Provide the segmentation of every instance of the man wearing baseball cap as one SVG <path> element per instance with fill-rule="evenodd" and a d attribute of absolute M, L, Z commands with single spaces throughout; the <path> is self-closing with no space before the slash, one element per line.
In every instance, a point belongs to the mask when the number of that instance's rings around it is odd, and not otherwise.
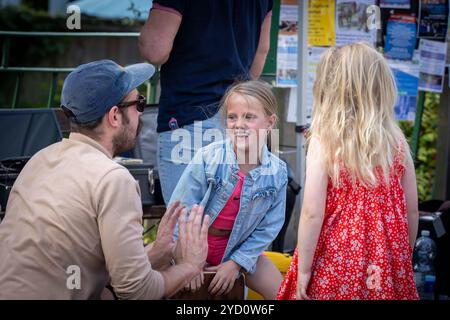
<path fill-rule="evenodd" d="M 202 221 L 202 208 L 196 206 L 186 220 L 186 209 L 178 203 L 168 208 L 160 224 L 156 241 L 145 249 L 142 240 L 142 211 L 139 186 L 127 169 L 112 160 L 114 156 L 133 147 L 139 128 L 139 118 L 145 105 L 145 98 L 140 96 L 136 88 L 154 74 L 154 67 L 148 64 L 136 64 L 124 68 L 110 60 L 99 60 L 79 66 L 66 77 L 62 90 L 61 103 L 64 111 L 71 121 L 71 132 L 69 138 L 49 146 L 34 155 L 21 172 L 11 191 L 4 220 L 0 226 L 0 299 L 98 299 L 106 285 L 110 283 L 119 299 L 157 299 L 170 296 L 200 273 L 206 258 L 208 219 Z M 176 244 L 172 241 L 173 230 L 180 215 L 182 234 Z"/>

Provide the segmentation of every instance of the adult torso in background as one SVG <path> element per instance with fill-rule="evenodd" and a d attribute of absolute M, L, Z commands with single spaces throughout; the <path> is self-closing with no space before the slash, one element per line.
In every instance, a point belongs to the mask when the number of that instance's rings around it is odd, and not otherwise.
<path fill-rule="evenodd" d="M 155 0 L 154 3 L 175 9 L 183 16 L 169 59 L 161 68 L 161 86 L 160 109 L 158 117 L 158 132 L 169 130 L 168 122 L 172 117 L 176 118 L 180 126 L 207 119 L 218 111 L 217 105 L 228 86 L 236 80 L 249 79 L 249 72 L 259 41 L 261 26 L 266 16 L 272 9 L 272 0 L 193 0 L 177 1 Z"/>

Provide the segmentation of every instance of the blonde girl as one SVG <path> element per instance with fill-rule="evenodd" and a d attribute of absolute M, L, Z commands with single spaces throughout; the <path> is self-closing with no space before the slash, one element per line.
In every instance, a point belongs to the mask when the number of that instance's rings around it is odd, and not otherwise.
<path fill-rule="evenodd" d="M 397 98 L 395 83 L 390 69 L 383 56 L 367 44 L 357 43 L 328 50 L 321 59 L 317 69 L 317 76 L 313 89 L 314 99 L 313 116 L 307 152 L 305 189 L 298 234 L 298 246 L 289 269 L 278 294 L 278 299 L 417 299 L 411 260 L 412 250 L 418 227 L 418 204 L 414 165 L 404 135 L 395 122 L 393 109 Z"/>

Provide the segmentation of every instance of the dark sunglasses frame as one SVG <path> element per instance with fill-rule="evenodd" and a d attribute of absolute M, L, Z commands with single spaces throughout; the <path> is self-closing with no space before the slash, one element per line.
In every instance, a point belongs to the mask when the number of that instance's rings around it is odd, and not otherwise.
<path fill-rule="evenodd" d="M 123 102 L 122 102 L 118 104 L 117 105 L 118 108 L 125 108 L 133 105 L 137 105 L 136 106 L 137 111 L 142 112 L 140 113 L 144 112 L 144 110 L 147 104 L 147 100 L 145 96 L 141 95 L 139 95 L 138 100 Z"/>

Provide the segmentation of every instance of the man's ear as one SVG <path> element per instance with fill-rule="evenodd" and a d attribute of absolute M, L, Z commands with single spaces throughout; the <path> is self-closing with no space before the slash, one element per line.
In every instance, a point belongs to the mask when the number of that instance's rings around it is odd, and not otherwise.
<path fill-rule="evenodd" d="M 115 106 L 111 108 L 107 115 L 107 117 L 108 123 L 111 127 L 116 128 L 120 126 L 119 113 L 119 108 L 116 106 Z"/>

